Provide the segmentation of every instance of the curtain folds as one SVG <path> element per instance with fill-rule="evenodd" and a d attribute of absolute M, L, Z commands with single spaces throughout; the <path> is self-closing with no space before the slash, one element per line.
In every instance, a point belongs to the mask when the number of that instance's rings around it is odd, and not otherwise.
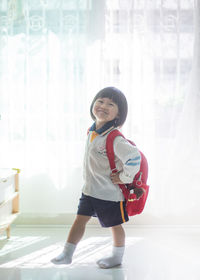
<path fill-rule="evenodd" d="M 183 224 L 185 220 L 192 224 L 199 223 L 199 196 L 200 192 L 199 183 L 200 149 L 200 82 L 199 78 L 200 72 L 200 53 L 199 49 L 200 39 L 200 5 L 199 1 L 194 1 L 194 40 L 193 51 L 192 68 L 188 77 L 188 81 L 184 90 L 185 96 L 174 140 L 169 146 L 168 165 L 166 171 L 166 176 L 168 179 L 164 180 L 163 187 L 169 189 L 170 197 L 168 201 L 167 213 L 172 216 L 175 215 Z"/>

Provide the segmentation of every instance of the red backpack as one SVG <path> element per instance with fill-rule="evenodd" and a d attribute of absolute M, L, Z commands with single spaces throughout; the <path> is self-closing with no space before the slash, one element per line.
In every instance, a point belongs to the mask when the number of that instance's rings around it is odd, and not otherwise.
<path fill-rule="evenodd" d="M 125 198 L 126 202 L 126 208 L 128 216 L 131 216 L 139 214 L 143 211 L 145 205 L 149 190 L 149 186 L 146 184 L 148 175 L 148 165 L 146 157 L 145 157 L 141 151 L 139 151 L 141 156 L 141 161 L 140 168 L 139 172 L 135 175 L 133 182 L 130 184 L 120 184 L 119 186 L 121 189 Z M 116 168 L 114 158 L 115 158 L 113 144 L 114 139 L 118 136 L 123 136 L 121 137 L 126 138 L 120 132 L 120 131 L 115 129 L 108 134 L 106 143 L 106 147 L 107 155 L 109 160 L 111 171 L 112 173 L 116 173 L 118 172 Z M 131 144 L 135 146 L 135 145 L 132 141 L 128 140 Z"/>

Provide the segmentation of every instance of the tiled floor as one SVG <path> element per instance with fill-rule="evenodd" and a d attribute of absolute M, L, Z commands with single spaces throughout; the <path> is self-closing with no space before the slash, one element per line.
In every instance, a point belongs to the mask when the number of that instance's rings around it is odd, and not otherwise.
<path fill-rule="evenodd" d="M 69 265 L 56 266 L 51 263 L 50 259 L 60 253 L 69 228 L 59 227 L 12 227 L 10 240 L 6 240 L 5 235 L 0 234 L 0 280 L 41 280 L 45 279 L 52 280 L 139 280 L 196 280 L 200 280 L 200 227 L 192 227 L 127 227 L 125 228 L 127 237 L 126 242 L 126 250 L 123 265 L 112 269 L 100 269 L 96 264 L 96 260 L 110 252 L 112 243 L 109 230 L 98 227 L 89 226 L 86 231 L 84 238 L 79 244 L 74 256 L 73 263 Z"/>

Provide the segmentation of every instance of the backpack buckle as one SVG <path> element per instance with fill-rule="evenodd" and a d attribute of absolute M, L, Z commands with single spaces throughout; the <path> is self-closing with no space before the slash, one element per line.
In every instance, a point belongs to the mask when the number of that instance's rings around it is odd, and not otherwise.
<path fill-rule="evenodd" d="M 140 187 L 142 184 L 142 179 L 141 181 L 142 176 L 142 172 L 141 171 L 139 177 L 136 181 L 136 186 Z"/>

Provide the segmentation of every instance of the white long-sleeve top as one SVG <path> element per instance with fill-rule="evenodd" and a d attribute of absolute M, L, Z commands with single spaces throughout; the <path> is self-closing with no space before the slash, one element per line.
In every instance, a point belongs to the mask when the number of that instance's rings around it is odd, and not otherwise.
<path fill-rule="evenodd" d="M 95 131 L 90 131 L 87 139 L 85 151 L 83 176 L 84 178 L 84 184 L 82 192 L 86 195 L 91 196 L 95 198 L 112 201 L 120 201 L 124 200 L 124 197 L 119 186 L 112 183 L 110 176 L 111 171 L 108 158 L 106 152 L 106 141 L 108 134 L 103 134 L 98 135 Z M 119 176 L 121 181 L 128 184 L 132 182 L 134 177 L 138 172 L 140 168 L 140 164 L 141 158 L 140 154 L 136 146 L 131 145 L 127 140 L 120 136 L 117 136 L 114 141 L 114 147 L 115 161 L 116 167 L 119 172 Z"/>

